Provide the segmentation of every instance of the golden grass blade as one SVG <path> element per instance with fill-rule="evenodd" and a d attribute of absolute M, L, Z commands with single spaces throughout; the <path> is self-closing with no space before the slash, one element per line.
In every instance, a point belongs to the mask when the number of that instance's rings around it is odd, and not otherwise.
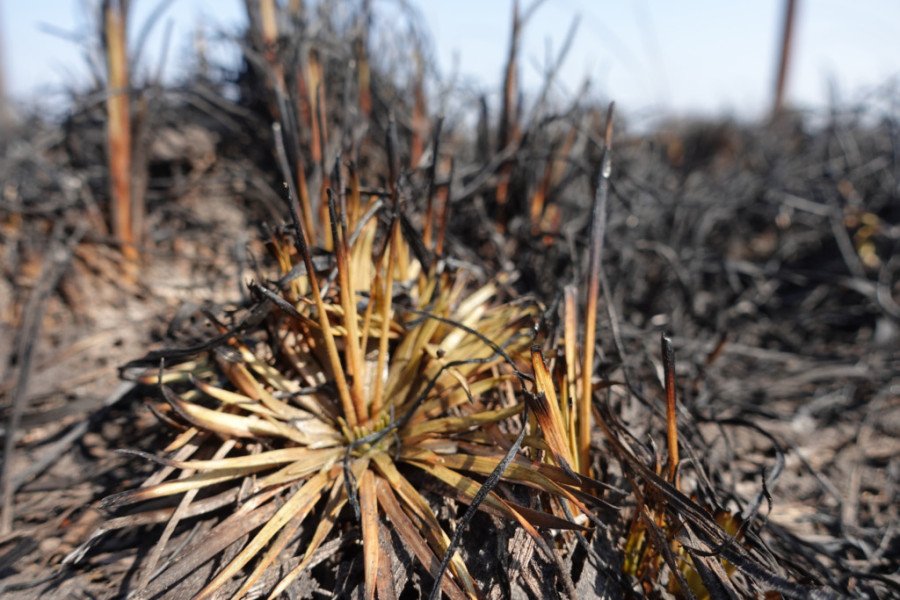
<path fill-rule="evenodd" d="M 429 344 L 423 349 L 432 362 L 428 369 L 424 379 L 428 382 L 442 371 L 441 376 L 445 375 L 455 380 L 463 390 L 471 395 L 470 389 L 468 383 L 468 379 L 463 371 L 472 369 L 462 369 L 459 367 L 474 367 L 476 363 L 460 364 L 452 365 L 452 361 L 447 359 L 446 354 L 442 354 L 439 348 Z M 446 387 L 453 387 L 451 384 Z M 473 359 L 477 357 L 470 357 Z"/>
<path fill-rule="evenodd" d="M 562 418 L 557 397 L 552 379 L 543 359 L 542 353 L 538 347 L 533 346 L 531 350 L 532 363 L 537 395 L 526 395 L 526 401 L 540 426 L 545 438 L 558 465 L 567 472 L 572 470 L 573 461 L 568 443 L 567 428 Z"/>
<path fill-rule="evenodd" d="M 392 559 L 395 555 L 395 551 L 390 532 L 384 522 L 379 521 L 379 541 L 381 548 L 379 556 L 378 571 L 378 576 L 376 582 L 377 593 L 379 600 L 398 600 L 398 595 L 394 580 L 394 573 Z"/>
<path fill-rule="evenodd" d="M 197 377 L 201 374 L 207 374 L 212 372 L 206 367 L 206 360 L 202 361 L 190 361 L 178 364 L 171 367 L 167 367 L 161 378 L 158 369 L 148 369 L 136 378 L 137 382 L 144 385 L 157 385 L 161 383 L 166 384 L 177 382 L 189 381 L 193 377 Z"/>
<path fill-rule="evenodd" d="M 306 548 L 303 558 L 300 563 L 287 574 L 270 593 L 269 600 L 276 600 L 287 588 L 302 572 L 307 566 L 313 557 L 316 551 L 333 529 L 337 518 L 341 510 L 348 501 L 345 491 L 344 482 L 344 474 L 342 470 L 336 472 L 327 504 L 319 518 L 319 522 L 315 531 Z M 369 459 L 364 458 L 358 460 L 351 464 L 351 471 L 358 481 L 369 466 Z"/>
<path fill-rule="evenodd" d="M 337 213 L 334 193 L 328 189 L 328 203 L 339 284 L 339 297 L 343 315 L 343 321 L 346 332 L 344 339 L 345 356 L 351 381 L 351 397 L 360 423 L 368 420 L 368 409 L 366 405 L 363 387 L 365 369 L 359 345 L 360 341 L 353 283 L 346 238 Z"/>
<path fill-rule="evenodd" d="M 220 359 L 219 364 L 226 377 L 242 392 L 251 399 L 262 404 L 279 418 L 285 420 L 301 418 L 307 418 L 309 414 L 289 405 L 284 402 L 273 397 L 252 375 L 244 365 Z"/>
<path fill-rule="evenodd" d="M 411 426 L 403 434 L 405 440 L 429 434 L 444 434 L 457 433 L 486 424 L 494 423 L 504 420 L 521 412 L 524 406 L 520 404 L 502 409 L 485 411 L 465 416 L 455 416 L 424 420 Z"/>
<path fill-rule="evenodd" d="M 172 515 L 166 524 L 162 533 L 147 558 L 139 584 L 139 588 L 146 588 L 156 569 L 158 562 L 178 524 L 188 513 L 189 508 L 199 490 L 195 489 L 185 493 Z M 226 440 L 216 451 L 214 458 L 221 458 L 228 454 L 236 444 L 235 440 Z M 183 478 L 193 475 L 193 471 L 188 470 L 183 472 Z"/>
<path fill-rule="evenodd" d="M 573 478 L 560 469 L 544 463 L 534 463 L 517 456 L 509 465 L 504 473 L 502 479 L 527 486 L 565 498 L 577 506 L 579 510 L 588 511 L 587 507 L 568 489 L 562 484 L 575 485 L 581 483 L 577 478 Z M 440 455 L 420 449 L 407 449 L 401 455 L 401 459 L 408 461 L 421 461 L 431 464 L 439 464 L 453 470 L 467 471 L 487 476 L 492 472 L 502 458 L 502 454 L 495 456 L 477 456 L 469 454 L 452 454 Z"/>
<path fill-rule="evenodd" d="M 531 358 L 537 392 L 544 395 L 548 402 L 548 409 L 552 415 L 554 424 L 556 429 L 563 429 L 562 424 L 563 420 L 560 412 L 558 399 L 553 381 L 549 371 L 545 364 L 541 350 L 538 346 L 531 346 Z"/>
<path fill-rule="evenodd" d="M 164 453 L 171 453 L 183 448 L 194 439 L 194 437 L 198 435 L 199 431 L 195 428 L 191 427 L 177 435 L 163 450 Z"/>
<path fill-rule="evenodd" d="M 359 487 L 359 497 L 362 525 L 363 551 L 365 571 L 364 576 L 364 587 L 366 600 L 374 600 L 376 591 L 376 578 L 380 552 L 379 533 L 379 522 L 374 476 L 371 470 L 366 470 L 361 477 Z"/>
<path fill-rule="evenodd" d="M 325 373 L 319 366 L 307 347 L 301 345 L 296 336 L 289 336 L 281 349 L 293 369 L 309 387 L 320 386 L 328 382 Z M 297 393 L 302 386 L 296 380 L 293 385 L 294 389 L 285 390 L 292 394 L 292 401 L 316 416 L 321 420 L 333 425 L 340 414 L 339 400 L 330 395 L 318 393 L 306 394 Z"/>
<path fill-rule="evenodd" d="M 262 381 L 268 384 L 276 391 L 294 394 L 300 390 L 302 386 L 296 379 L 287 377 L 274 367 L 261 360 L 244 345 L 239 345 L 238 349 L 243 360 L 258 377 Z M 298 342 L 296 335 L 287 335 L 283 349 L 292 351 L 292 356 L 296 357 L 297 348 L 291 346 L 291 341 Z M 315 414 L 323 412 L 316 401 L 303 404 L 303 408 Z M 313 380 L 308 381 L 309 386 L 324 383 L 324 380 Z M 307 323 L 311 328 L 319 329 L 316 323 L 310 319 Z M 303 372 L 302 375 L 307 376 L 307 372 Z"/>
<path fill-rule="evenodd" d="M 360 345 L 364 353 L 367 353 L 373 322 L 373 317 L 375 306 L 379 301 L 380 294 L 383 288 L 381 279 L 383 275 L 381 267 L 384 258 L 381 254 L 370 260 L 371 254 L 360 257 L 360 244 L 359 240 L 353 250 L 354 261 L 363 260 L 370 262 L 374 265 L 374 273 L 369 280 L 369 300 L 364 311 Z M 363 231 L 362 242 L 371 244 L 370 253 L 374 250 L 374 227 L 368 227 Z M 367 355 L 366 360 L 371 369 L 372 361 Z M 360 290 L 364 287 L 364 282 L 360 282 Z M 380 324 L 375 331 L 381 332 Z M 372 379 L 371 373 L 368 379 Z"/>
<path fill-rule="evenodd" d="M 244 438 L 269 437 L 282 437 L 306 445 L 309 441 L 308 436 L 294 428 L 276 421 L 268 421 L 255 416 L 239 416 L 209 409 L 182 400 L 170 392 L 167 398 L 178 413 L 193 425 L 225 435 Z"/>
<path fill-rule="evenodd" d="M 437 331 L 440 324 L 435 319 L 426 319 L 408 331 L 392 356 L 391 372 L 389 379 L 394 380 L 399 379 L 404 380 L 409 378 L 405 375 L 400 376 L 396 374 L 410 370 L 409 363 L 421 357 L 422 349 Z M 431 281 L 427 289 L 421 294 L 420 303 L 429 303 L 433 301 L 432 314 L 445 314 L 451 297 L 441 295 L 436 298 L 432 297 L 437 283 L 436 279 Z M 393 391 L 389 388 L 388 393 Z"/>
<path fill-rule="evenodd" d="M 576 365 L 577 367 L 577 325 L 578 321 L 577 306 L 577 288 L 573 286 L 565 286 L 564 341 L 566 369 L 567 399 L 575 408 L 570 415 L 568 426 L 569 437 L 579 472 L 585 475 L 590 475 L 590 466 L 589 455 L 591 436 L 591 404 L 578 399 Z"/>
<path fill-rule="evenodd" d="M 329 457 L 334 455 L 334 449 L 311 449 L 303 447 L 292 447 L 273 450 L 245 456 L 207 460 L 190 460 L 184 461 L 176 460 L 156 459 L 165 464 L 173 465 L 181 469 L 191 469 L 206 472 L 244 468 L 276 466 L 288 463 L 297 464 L 301 463 L 320 464 Z"/>
<path fill-rule="evenodd" d="M 203 600 L 210 597 L 236 574 L 265 547 L 272 538 L 289 522 L 303 519 L 319 500 L 322 490 L 330 478 L 328 472 L 321 472 L 311 478 L 285 503 L 244 548 L 226 567 L 217 573 L 216 577 L 205 586 L 196 596 L 196 600 Z M 274 560 L 275 556 L 265 556 L 263 560 Z"/>
<path fill-rule="evenodd" d="M 265 467 L 246 467 L 208 473 L 201 473 L 182 479 L 166 482 L 149 487 L 132 490 L 109 496 L 101 501 L 101 508 L 110 509 L 147 500 L 156 499 L 210 486 L 240 478 L 267 468 Z"/>
<path fill-rule="evenodd" d="M 265 487 L 294 481 L 304 478 L 317 471 L 330 468 L 343 456 L 344 450 L 341 446 L 319 450 L 303 459 L 297 460 L 288 464 L 280 470 L 259 479 L 258 486 Z"/>
<path fill-rule="evenodd" d="M 243 394 L 219 388 L 198 379 L 194 384 L 199 390 L 208 396 L 217 400 L 224 404 L 237 407 L 260 416 L 277 417 L 275 413 L 251 398 Z"/>
<path fill-rule="evenodd" d="M 317 313 L 318 320 L 326 348 L 328 363 L 332 370 L 345 418 L 350 425 L 354 426 L 358 424 L 358 417 L 351 396 L 328 316 L 327 309 L 322 296 L 311 254 L 306 241 L 306 235 L 297 222 L 297 245 L 307 270 L 307 278 Z"/>
<path fill-rule="evenodd" d="M 343 472 L 338 472 L 333 483 L 327 504 L 320 518 L 319 523 L 307 547 L 303 558 L 299 564 L 295 567 L 280 581 L 268 596 L 268 600 L 274 600 L 282 595 L 288 587 L 304 570 L 318 548 L 332 530 L 338 515 L 347 501 L 343 485 Z"/>
<path fill-rule="evenodd" d="M 431 510 L 427 503 L 415 489 L 400 473 L 397 469 L 393 461 L 387 456 L 382 453 L 373 457 L 373 461 L 380 474 L 390 483 L 392 488 L 397 492 L 418 518 L 420 521 L 427 521 Z"/>
<path fill-rule="evenodd" d="M 470 294 L 462 301 L 459 304 L 454 311 L 460 321 L 467 325 L 471 325 L 475 323 L 473 319 L 467 317 L 479 309 L 484 310 L 489 301 L 493 299 L 497 293 L 497 287 L 493 284 L 487 284 Z M 461 287 L 457 293 L 464 291 Z M 462 331 L 458 329 L 452 329 L 455 331 Z"/>
<path fill-rule="evenodd" d="M 323 420 L 328 415 L 315 415 L 292 407 L 290 413 L 297 416 L 290 418 L 290 423 L 296 431 L 293 435 L 301 435 L 304 445 L 313 448 L 332 446 L 341 441 L 343 437 L 329 423 Z M 225 404 L 238 407 L 256 415 L 268 422 L 277 422 L 274 412 L 245 395 L 212 386 L 205 382 L 195 381 L 196 387 L 205 394 Z M 184 400 L 186 395 L 181 395 Z"/>
<path fill-rule="evenodd" d="M 511 341 L 516 334 L 524 334 L 526 327 L 515 328 L 514 323 L 521 320 L 524 314 L 511 311 L 502 315 L 498 319 L 484 320 L 478 323 L 477 329 L 482 336 L 493 341 L 496 345 L 505 346 L 508 354 L 517 354 L 527 347 L 527 338 L 523 335 L 518 336 L 517 340 Z M 473 375 L 478 372 L 488 370 L 497 362 L 501 360 L 499 356 L 495 356 L 494 350 L 480 339 L 474 336 L 465 337 L 459 345 L 446 352 L 445 359 L 449 361 L 456 360 L 487 359 L 487 363 L 482 364 L 471 362 L 455 367 L 462 373 L 466 375 Z"/>
<path fill-rule="evenodd" d="M 558 529 L 583 529 L 582 527 L 551 514 L 526 508 L 504 499 L 495 492 L 490 491 L 479 508 L 486 509 L 486 512 L 493 512 L 514 520 L 519 521 L 527 514 L 527 520 L 530 525 Z M 410 463 L 456 490 L 465 502 L 471 502 L 481 487 L 481 483 L 439 464 L 434 464 L 423 461 L 411 461 Z"/>
<path fill-rule="evenodd" d="M 260 26 L 264 44 L 268 47 L 274 48 L 278 38 L 277 15 L 277 9 L 275 0 L 261 0 L 259 4 Z"/>
<path fill-rule="evenodd" d="M 249 372 L 242 366 L 236 372 L 244 371 L 239 378 L 249 378 L 253 382 L 246 382 L 240 386 L 259 400 L 259 402 L 250 396 L 215 387 L 205 382 L 195 380 L 194 385 L 206 394 L 226 404 L 234 405 L 260 416 L 270 422 L 277 418 L 290 423 L 303 437 L 303 443 L 310 447 L 326 447 L 341 441 L 343 437 L 331 425 L 331 417 L 323 409 L 323 403 L 308 399 L 298 398 L 298 403 L 302 403 L 304 409 L 296 408 L 275 398 L 253 378 Z M 313 410 L 307 412 L 307 407 Z"/>
<path fill-rule="evenodd" d="M 392 489 L 392 485 L 384 479 L 377 477 L 376 482 L 376 492 L 378 501 L 399 536 L 431 575 L 435 577 L 440 569 L 440 561 L 426 542 L 413 522 L 405 513 Z M 464 600 L 478 596 L 474 594 L 466 595 L 451 577 L 443 577 L 441 583 L 441 589 L 452 600 Z"/>
<path fill-rule="evenodd" d="M 423 402 L 420 406 L 418 413 L 423 416 L 431 415 L 438 411 L 447 411 L 469 402 L 469 396 L 461 386 L 441 393 L 435 392 L 435 396 Z M 514 380 L 515 376 L 511 374 L 506 374 L 493 377 L 487 377 L 468 384 L 469 393 L 474 397 L 478 397 L 488 391 L 499 387 L 505 383 Z M 421 420 L 414 416 L 410 423 L 416 423 Z M 398 406 L 398 412 L 403 412 L 405 405 Z"/>
<path fill-rule="evenodd" d="M 606 206 L 608 193 L 612 138 L 612 129 L 614 104 L 610 103 L 608 110 L 605 133 L 605 145 L 601 162 L 601 171 L 592 212 L 592 219 L 590 245 L 588 294 L 585 317 L 584 350 L 584 357 L 582 365 L 582 385 L 579 409 L 579 415 L 586 414 L 590 419 L 591 411 L 593 365 L 596 339 L 596 328 L 600 280 L 601 258 L 605 230 Z"/>
<path fill-rule="evenodd" d="M 261 378 L 270 384 L 274 388 L 281 391 L 291 391 L 297 384 L 293 381 L 287 378 L 277 369 L 259 358 L 244 344 L 233 340 L 233 346 L 240 354 L 242 360 Z M 308 321 L 312 325 L 313 321 Z"/>
<path fill-rule="evenodd" d="M 373 461 L 381 475 L 390 482 L 392 489 L 396 491 L 405 505 L 410 509 L 420 524 L 419 531 L 423 534 L 434 551 L 443 556 L 451 541 L 443 529 L 427 502 L 413 485 L 404 477 L 400 474 L 393 462 L 385 453 L 373 457 Z M 450 563 L 451 568 L 462 586 L 471 595 L 475 594 L 475 584 L 464 563 L 457 554 Z"/>
<path fill-rule="evenodd" d="M 278 533 L 276 538 L 267 549 L 241 587 L 233 596 L 235 600 L 242 598 L 249 592 L 291 540 L 306 517 L 315 505 L 317 500 L 308 503 L 298 512 L 289 521 Z"/>
<path fill-rule="evenodd" d="M 421 469 L 436 479 L 443 482 L 454 489 L 466 500 L 470 502 L 478 492 L 481 484 L 472 479 L 460 474 L 437 463 L 430 463 L 426 461 L 409 461 L 409 463 Z M 507 508 L 500 503 L 501 498 L 491 490 L 485 498 L 482 507 L 490 508 L 505 515 L 510 518 L 512 517 Z"/>
<path fill-rule="evenodd" d="M 381 294 L 380 315 L 382 327 L 380 334 L 376 369 L 375 388 L 372 394 L 371 405 L 371 415 L 377 415 L 383 406 L 383 391 L 385 384 L 382 374 L 387 363 L 388 345 L 387 330 L 391 312 L 393 282 L 394 278 L 394 265 L 398 257 L 400 238 L 400 224 L 399 219 L 394 219 L 390 234 L 390 245 L 387 262 L 384 266 L 385 271 L 384 280 L 384 287 Z"/>
<path fill-rule="evenodd" d="M 370 208 L 365 215 L 360 215 L 358 219 L 366 218 L 365 223 L 356 227 L 360 227 L 356 240 L 349 249 L 350 254 L 349 258 L 351 267 L 350 272 L 354 290 L 371 289 L 375 278 L 376 263 L 373 258 L 376 237 L 378 228 L 376 219 L 377 211 Z M 365 348 L 365 344 L 361 344 L 361 348 Z M 375 281 L 376 287 L 379 282 Z M 349 198 L 353 197 L 352 193 Z"/>
<path fill-rule="evenodd" d="M 393 400 L 395 407 L 411 396 L 410 390 L 415 386 L 424 387 L 425 383 L 419 376 L 422 363 L 428 358 L 423 349 L 427 341 L 436 329 L 436 322 L 432 319 L 428 319 L 414 330 L 409 333 L 393 355 L 387 381 L 385 395 Z"/>

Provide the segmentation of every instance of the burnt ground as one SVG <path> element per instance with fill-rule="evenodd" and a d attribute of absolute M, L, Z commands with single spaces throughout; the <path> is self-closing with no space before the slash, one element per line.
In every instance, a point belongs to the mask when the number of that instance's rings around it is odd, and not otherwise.
<path fill-rule="evenodd" d="M 663 438 L 658 331 L 674 331 L 684 434 L 734 511 L 745 507 L 761 492 L 764 477 L 772 501 L 757 532 L 780 558 L 795 563 L 808 582 L 862 597 L 894 597 L 898 594 L 900 443 L 900 136 L 896 112 L 873 105 L 752 127 L 723 123 L 676 124 L 647 136 L 617 135 L 604 260 L 606 279 L 600 333 L 600 370 L 611 379 L 629 379 L 635 393 L 610 396 L 610 405 L 636 439 Z M 221 311 L 241 303 L 266 224 L 285 219 L 274 175 L 232 141 L 232 130 L 186 111 L 164 125 L 171 145 L 153 147 L 149 159 L 146 234 L 138 267 L 125 265 L 106 231 L 103 161 L 89 123 L 23 123 L 5 138 L 0 206 L 0 394 L 4 436 L 19 405 L 13 454 L 3 457 L 15 492 L 3 507 L 12 514 L 11 530 L 0 537 L 0 587 L 3 597 L 113 598 L 131 591 L 154 528 L 112 534 L 78 566 L 60 564 L 102 521 L 98 500 L 141 483 L 151 470 L 146 463 L 114 452 L 123 448 L 154 449 L 171 435 L 143 402 L 155 391 L 121 385 L 116 367 L 169 342 L 176 331 L 200 340 L 208 326 L 200 309 Z M 449 252 L 492 269 L 514 269 L 519 289 L 552 304 L 563 284 L 578 280 L 589 221 L 590 186 L 559 197 L 562 226 L 551 235 L 534 235 L 525 218 L 513 215 L 503 235 L 495 233 L 478 193 L 455 199 Z M 546 595 L 546 566 L 539 561 L 512 571 L 510 556 L 528 556 L 522 538 L 504 526 L 510 537 L 480 540 L 475 526 L 464 551 L 498 558 L 481 575 L 499 589 L 534 597 Z M 297 586 L 298 597 L 326 597 L 336 582 L 346 581 L 342 594 L 351 595 L 362 577 L 352 529 L 325 547 L 338 558 L 326 557 Z M 578 556 L 571 564 L 577 587 L 588 596 L 594 574 Z M 629 520 L 623 515 L 610 524 L 610 538 L 618 539 Z M 525 154 L 517 167 L 530 171 Z"/>

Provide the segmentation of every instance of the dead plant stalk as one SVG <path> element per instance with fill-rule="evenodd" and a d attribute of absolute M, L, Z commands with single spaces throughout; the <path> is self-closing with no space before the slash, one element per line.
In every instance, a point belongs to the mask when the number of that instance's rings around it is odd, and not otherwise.
<path fill-rule="evenodd" d="M 138 258 L 137 241 L 134 226 L 141 208 L 132 206 L 132 151 L 127 44 L 127 17 L 124 3 L 120 0 L 107 0 L 104 4 L 104 29 L 106 45 L 107 75 L 107 145 L 113 231 L 124 256 L 131 262 Z"/>

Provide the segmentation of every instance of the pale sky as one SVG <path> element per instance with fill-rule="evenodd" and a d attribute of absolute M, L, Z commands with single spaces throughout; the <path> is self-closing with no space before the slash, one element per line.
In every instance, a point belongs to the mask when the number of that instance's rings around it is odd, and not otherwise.
<path fill-rule="evenodd" d="M 540 6 L 524 32 L 522 74 L 526 92 L 536 89 L 549 44 L 556 52 L 576 14 L 581 16 L 578 33 L 560 78 L 561 91 L 574 92 L 589 75 L 596 93 L 616 100 L 621 110 L 630 115 L 732 115 L 750 119 L 765 115 L 771 103 L 784 0 L 549 0 Z M 802 107 L 819 108 L 827 106 L 829 83 L 833 81 L 844 100 L 853 98 L 900 76 L 900 0 L 800 0 L 796 24 L 794 58 L 787 100 Z M 86 32 L 85 6 L 95 6 L 96 0 L 0 0 L 3 52 L 7 90 L 20 102 L 39 92 L 52 99 L 51 91 L 85 76 L 84 60 L 77 46 L 43 31 L 42 23 L 64 31 Z M 421 13 L 432 36 L 434 54 L 444 76 L 456 68 L 465 80 L 496 89 L 506 56 L 511 0 L 409 0 Z M 174 75 L 191 51 L 191 32 L 198 26 L 236 31 L 243 20 L 243 0 L 175 0 L 149 42 L 147 68 L 155 68 L 166 22 L 173 23 L 167 72 Z M 133 24 L 139 24 L 157 4 L 156 0 L 134 0 Z M 398 0 L 373 0 L 375 9 L 395 7 Z M 226 45 L 216 51 L 229 52 Z"/>

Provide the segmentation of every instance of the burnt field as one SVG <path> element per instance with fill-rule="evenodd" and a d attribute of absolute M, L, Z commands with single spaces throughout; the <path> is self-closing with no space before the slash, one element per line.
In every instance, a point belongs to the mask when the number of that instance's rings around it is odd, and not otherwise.
<path fill-rule="evenodd" d="M 264 0 L 249 5 L 249 28 L 229 41 L 243 53 L 239 69 L 227 69 L 200 57 L 188 82 L 165 84 L 135 76 L 124 51 L 126 34 L 112 2 L 94 41 L 104 71 L 95 89 L 73 94 L 63 117 L 22 116 L 5 124 L 0 162 L 0 417 L 4 442 L 0 531 L 0 594 L 5 598 L 377 597 L 596 598 L 891 598 L 898 594 L 900 453 L 900 113 L 896 91 L 888 87 L 826 113 L 781 112 L 766 123 L 679 122 L 634 134 L 618 108 L 594 95 L 556 98 L 551 70 L 537 94 L 523 94 L 517 83 L 519 33 L 532 15 L 518 12 L 497 103 L 432 75 L 425 36 L 412 16 L 390 28 L 353 2 L 307 11 Z"/>

